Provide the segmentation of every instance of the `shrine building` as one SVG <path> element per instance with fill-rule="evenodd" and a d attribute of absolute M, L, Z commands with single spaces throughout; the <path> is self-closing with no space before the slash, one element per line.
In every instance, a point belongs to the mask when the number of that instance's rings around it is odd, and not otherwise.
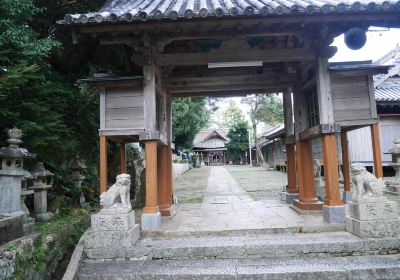
<path fill-rule="evenodd" d="M 346 63 L 328 64 L 328 60 L 338 50 L 330 45 L 335 37 L 345 33 L 346 43 L 351 48 L 360 49 L 366 40 L 365 32 L 371 26 L 390 28 L 400 27 L 400 1 L 328 0 L 208 0 L 159 0 L 149 1 L 127 0 L 110 0 L 98 11 L 81 14 L 68 14 L 61 23 L 70 29 L 74 44 L 86 40 L 96 40 L 99 44 L 122 46 L 125 51 L 126 73 L 122 75 L 103 75 L 89 79 L 90 84 L 98 88 L 100 93 L 100 192 L 107 191 L 107 143 L 112 140 L 121 144 L 121 172 L 126 172 L 125 143 L 140 141 L 145 144 L 146 160 L 146 200 L 142 218 L 147 226 L 157 225 L 161 215 L 170 215 L 174 212 L 172 202 L 171 121 L 171 103 L 174 98 L 207 96 L 212 97 L 243 96 L 256 93 L 283 93 L 288 180 L 288 196 L 293 198 L 293 205 L 304 210 L 323 210 L 325 222 L 330 222 L 330 215 L 344 212 L 343 201 L 339 191 L 337 138 L 341 138 L 345 186 L 346 190 L 350 189 L 348 151 L 346 138 L 349 131 L 362 127 L 369 127 L 372 141 L 375 176 L 381 178 L 382 172 L 377 110 L 374 95 L 373 74 L 387 74 L 391 66 L 365 65 Z M 322 146 L 326 193 L 323 203 L 317 200 L 314 185 L 312 148 L 311 141 L 316 138 L 322 139 Z"/>

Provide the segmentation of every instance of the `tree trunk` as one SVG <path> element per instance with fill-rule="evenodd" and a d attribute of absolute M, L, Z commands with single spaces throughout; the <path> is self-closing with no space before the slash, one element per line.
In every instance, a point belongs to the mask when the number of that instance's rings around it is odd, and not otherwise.
<path fill-rule="evenodd" d="M 253 127 L 254 137 L 254 141 L 256 149 L 256 160 L 257 164 L 261 164 L 259 165 L 266 168 L 268 168 L 268 166 L 263 155 L 260 147 L 257 143 L 257 125 L 253 120 Z"/>

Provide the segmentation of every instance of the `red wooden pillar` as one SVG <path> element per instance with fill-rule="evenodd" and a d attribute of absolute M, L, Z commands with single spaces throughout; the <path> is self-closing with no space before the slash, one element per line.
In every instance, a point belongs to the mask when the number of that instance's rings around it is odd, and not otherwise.
<path fill-rule="evenodd" d="M 173 214 L 172 199 L 172 155 L 171 150 L 169 146 L 163 145 L 159 147 L 159 151 L 158 155 L 159 155 L 157 167 L 158 185 L 158 203 L 160 212 L 162 216 L 170 216 Z"/>
<path fill-rule="evenodd" d="M 146 197 L 145 206 L 143 210 L 143 214 L 155 214 L 159 212 L 157 201 L 157 183 L 158 179 L 157 176 L 157 144 L 159 143 L 155 140 L 145 142 L 146 164 Z"/>
<path fill-rule="evenodd" d="M 298 192 L 296 184 L 296 169 L 295 150 L 295 145 L 293 144 L 288 144 L 286 145 L 287 163 L 287 167 L 288 187 L 288 193 L 296 193 Z"/>
<path fill-rule="evenodd" d="M 107 155 L 108 146 L 107 144 L 107 140 L 106 136 L 100 136 L 100 183 L 99 190 L 100 194 L 106 191 L 107 191 L 107 180 L 108 182 L 107 174 L 108 170 Z"/>
<path fill-rule="evenodd" d="M 303 210 L 322 210 L 322 203 L 317 200 L 316 193 L 314 183 L 313 164 L 313 160 L 312 147 L 311 140 L 308 139 L 304 140 L 296 140 L 297 158 L 297 164 L 299 187 L 299 199 L 293 201 L 293 205 Z"/>
<path fill-rule="evenodd" d="M 346 191 L 350 191 L 350 164 L 348 146 L 348 142 L 347 133 L 346 131 L 342 131 L 341 134 L 341 138 L 342 158 L 343 166 L 344 186 L 344 190 Z"/>
<path fill-rule="evenodd" d="M 326 191 L 324 204 L 330 206 L 336 206 L 344 204 L 340 197 L 339 181 L 338 166 L 338 159 L 336 149 L 336 136 L 333 134 L 326 134 L 322 136 L 322 144 L 323 156 L 324 168 L 325 190 Z"/>
<path fill-rule="evenodd" d="M 383 178 L 383 171 L 382 167 L 381 150 L 380 144 L 379 129 L 379 124 L 373 124 L 369 127 L 371 128 L 372 150 L 373 149 L 374 169 L 374 173 L 377 178 Z"/>

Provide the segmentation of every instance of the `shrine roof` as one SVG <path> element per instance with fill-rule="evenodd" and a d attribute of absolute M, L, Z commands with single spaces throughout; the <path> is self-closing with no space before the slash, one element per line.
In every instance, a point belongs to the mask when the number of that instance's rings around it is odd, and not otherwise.
<path fill-rule="evenodd" d="M 400 101 L 400 77 L 398 76 L 396 77 L 391 77 L 386 80 L 382 83 L 379 86 L 375 87 L 375 98 L 377 102 L 391 102 L 396 101 L 396 102 Z"/>
<path fill-rule="evenodd" d="M 270 16 L 299 15 L 308 15 L 312 16 L 318 14 L 324 15 L 335 13 L 339 14 L 348 13 L 359 13 L 400 11 L 400 1 L 396 0 L 357 0 L 258 0 L 156 0 L 152 1 L 144 0 L 108 0 L 100 10 L 95 12 L 79 14 L 67 14 L 61 24 L 86 24 L 125 22 L 156 20 L 168 20 L 204 18 L 220 18 L 250 16 L 261 16 L 266 17 Z"/>

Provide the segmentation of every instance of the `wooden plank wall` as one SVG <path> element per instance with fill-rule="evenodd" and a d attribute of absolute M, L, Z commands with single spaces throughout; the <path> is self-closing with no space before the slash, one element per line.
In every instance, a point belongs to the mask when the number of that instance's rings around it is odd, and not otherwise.
<path fill-rule="evenodd" d="M 118 129 L 122 128 L 139 129 L 144 129 L 144 116 L 143 93 L 143 89 L 140 82 L 135 86 L 113 87 L 106 88 L 105 101 L 105 129 Z"/>
<path fill-rule="evenodd" d="M 369 127 L 365 127 L 359 129 L 348 132 L 349 148 L 350 162 L 358 162 L 362 163 L 366 165 L 372 165 L 373 161 L 371 134 Z M 386 153 L 393 147 L 393 143 L 395 139 L 400 137 L 400 117 L 383 117 L 379 119 L 380 138 L 381 148 L 383 165 L 387 166 L 390 161 L 391 163 L 391 155 Z"/>
<path fill-rule="evenodd" d="M 339 123 L 343 121 L 364 120 L 373 118 L 371 111 L 371 102 L 370 98 L 368 76 L 331 76 L 331 84 L 334 113 L 334 118 L 335 122 Z"/>

